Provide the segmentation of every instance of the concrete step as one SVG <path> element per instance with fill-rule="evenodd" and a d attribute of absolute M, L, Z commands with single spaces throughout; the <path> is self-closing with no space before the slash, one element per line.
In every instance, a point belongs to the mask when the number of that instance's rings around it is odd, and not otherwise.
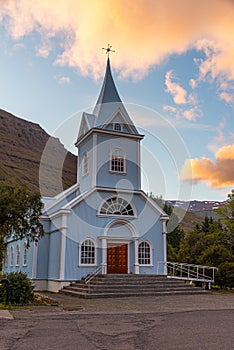
<path fill-rule="evenodd" d="M 184 295 L 188 294 L 188 290 L 170 290 L 154 291 L 136 292 L 132 292 L 124 291 L 126 292 L 99 293 L 95 293 L 79 292 L 67 290 L 62 290 L 61 293 L 78 297 L 91 299 L 92 298 L 113 298 L 132 297 L 147 296 L 168 295 Z M 189 294 L 201 294 L 208 293 L 207 291 L 200 289 L 194 289 L 189 292 Z"/>
<path fill-rule="evenodd" d="M 84 298 L 94 298 L 136 296 L 179 294 L 191 294 L 208 292 L 200 288 L 196 288 L 187 284 L 183 281 L 168 279 L 167 276 L 149 275 L 97 275 L 88 285 L 83 281 L 75 281 L 69 286 L 63 288 L 63 289 L 59 292 Z"/>
<path fill-rule="evenodd" d="M 177 284 L 161 284 L 155 285 L 157 284 L 151 285 L 144 285 L 146 284 L 138 285 L 133 285 L 125 284 L 120 286 L 110 285 L 87 285 L 83 286 L 73 285 L 66 287 L 66 288 L 74 290 L 81 290 L 86 289 L 91 291 L 106 290 L 116 290 L 116 291 L 129 289 L 127 290 L 148 290 L 163 289 L 184 288 L 188 289 L 189 288 L 193 288 L 193 287 L 184 283 L 181 283 Z"/>

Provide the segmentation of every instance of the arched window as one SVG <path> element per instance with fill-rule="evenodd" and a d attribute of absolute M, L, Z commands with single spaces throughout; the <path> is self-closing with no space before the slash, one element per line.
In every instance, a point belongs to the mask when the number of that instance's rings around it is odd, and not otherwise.
<path fill-rule="evenodd" d="M 140 243 L 138 249 L 138 261 L 139 265 L 151 265 L 152 263 L 152 251 L 150 243 L 146 242 L 148 241 L 144 241 Z"/>
<path fill-rule="evenodd" d="M 19 244 L 17 244 L 16 249 L 16 266 L 19 266 L 20 262 L 20 249 Z"/>
<path fill-rule="evenodd" d="M 82 176 L 86 176 L 88 173 L 88 157 L 87 152 L 84 152 L 82 159 Z"/>
<path fill-rule="evenodd" d="M 114 130 L 117 131 L 122 131 L 122 125 L 119 123 L 114 123 L 113 126 Z"/>
<path fill-rule="evenodd" d="M 107 199 L 102 206 L 100 212 L 100 214 L 109 215 L 134 216 L 134 211 L 130 203 L 124 199 L 120 197 L 112 197 L 108 199 Z"/>
<path fill-rule="evenodd" d="M 13 266 L 14 262 L 14 250 L 13 246 L 11 246 L 10 251 L 10 266 Z"/>
<path fill-rule="evenodd" d="M 24 250 L 23 261 L 23 265 L 26 266 L 27 264 L 28 249 L 27 243 L 25 241 L 24 246 Z"/>
<path fill-rule="evenodd" d="M 96 248 L 94 243 L 91 239 L 87 239 L 81 243 L 80 248 L 79 257 L 80 255 L 80 265 L 95 265 L 96 263 Z"/>
<path fill-rule="evenodd" d="M 111 172 L 124 173 L 125 171 L 125 163 L 124 152 L 120 149 L 115 149 L 112 153 L 111 157 L 111 161 L 110 168 Z"/>

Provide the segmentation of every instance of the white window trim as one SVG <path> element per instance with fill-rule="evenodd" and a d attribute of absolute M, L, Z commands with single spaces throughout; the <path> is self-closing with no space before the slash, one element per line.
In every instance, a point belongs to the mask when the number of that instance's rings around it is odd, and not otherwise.
<path fill-rule="evenodd" d="M 97 248 L 96 241 L 93 239 L 88 237 L 86 238 L 82 241 L 79 244 L 79 256 L 78 267 L 96 267 L 97 265 Z M 82 244 L 87 240 L 89 240 L 93 242 L 94 244 L 94 263 L 92 264 L 87 264 L 81 263 L 81 248 Z"/>
<path fill-rule="evenodd" d="M 20 246 L 18 243 L 16 246 L 16 262 L 15 266 L 18 267 L 20 266 Z"/>
<path fill-rule="evenodd" d="M 147 240 L 142 240 L 144 241 L 140 241 L 138 247 L 138 256 L 139 254 L 139 247 L 141 243 L 146 242 L 148 245 L 149 243 L 150 251 L 150 263 L 148 264 L 141 264 L 139 261 L 139 257 L 138 260 L 139 267 L 151 267 L 155 266 L 153 264 L 153 247 L 151 242 Z"/>
<path fill-rule="evenodd" d="M 12 245 L 10 248 L 10 267 L 13 267 L 14 263 L 14 248 Z"/>
<path fill-rule="evenodd" d="M 132 202 L 130 202 L 125 198 L 121 196 L 113 195 L 106 198 L 101 202 L 101 203 L 98 209 L 97 216 L 104 217 L 109 217 L 125 219 L 132 219 L 137 218 L 137 212 L 135 206 Z M 116 197 L 118 197 L 125 200 L 127 203 L 131 205 L 133 211 L 133 215 L 127 215 L 109 214 L 105 214 L 101 213 L 101 210 L 104 204 L 109 200 Z"/>
<path fill-rule="evenodd" d="M 126 155 L 124 151 L 120 148 L 114 148 L 116 149 L 112 149 L 111 153 L 110 151 L 109 167 L 109 172 L 115 174 L 125 175 L 126 173 Z M 115 151 L 120 151 L 122 153 L 123 157 L 123 171 L 116 171 L 112 170 L 112 156 Z"/>
<path fill-rule="evenodd" d="M 27 243 L 25 242 L 23 246 L 23 250 L 24 248 L 23 253 L 24 253 L 23 256 L 23 265 L 24 267 L 27 266 L 28 262 L 28 252 Z M 26 256 L 26 263 L 25 260 L 25 254 Z M 26 250 L 26 255 L 25 253 Z"/>
<path fill-rule="evenodd" d="M 88 155 L 86 151 L 85 151 L 82 156 L 82 177 L 84 177 L 88 175 L 89 173 Z M 86 171 L 83 170 L 87 169 L 86 170 Z M 86 165 L 85 163 L 86 160 Z"/>

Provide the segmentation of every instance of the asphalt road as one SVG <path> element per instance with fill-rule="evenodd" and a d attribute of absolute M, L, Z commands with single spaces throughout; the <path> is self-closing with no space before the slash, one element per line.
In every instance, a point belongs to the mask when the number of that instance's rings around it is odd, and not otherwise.
<path fill-rule="evenodd" d="M 158 297 L 93 300 L 82 300 L 74 298 L 59 296 L 54 297 L 63 305 L 57 306 L 41 307 L 12 311 L 13 319 L 0 320 L 0 350 L 52 349 L 89 350 L 98 349 L 107 350 L 139 350 L 163 349 L 194 350 L 232 350 L 234 346 L 234 295 L 190 295 L 188 296 L 164 296 Z"/>

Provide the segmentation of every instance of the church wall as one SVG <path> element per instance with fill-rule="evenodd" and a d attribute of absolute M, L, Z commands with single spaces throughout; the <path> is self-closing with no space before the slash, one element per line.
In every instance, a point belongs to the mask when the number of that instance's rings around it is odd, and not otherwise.
<path fill-rule="evenodd" d="M 106 231 L 106 227 L 112 222 L 118 220 L 118 217 L 101 217 L 97 215 L 98 209 L 103 200 L 115 194 L 115 192 L 108 192 L 100 191 L 93 193 L 87 198 L 75 206 L 68 217 L 67 226 L 66 255 L 65 278 L 70 280 L 79 279 L 86 276 L 94 270 L 101 264 L 102 251 L 101 250 L 101 241 L 98 237 L 103 236 Z M 134 226 L 140 242 L 145 239 L 150 242 L 153 248 L 153 267 L 140 267 L 140 273 L 150 273 L 154 274 L 158 272 L 157 261 L 163 261 L 163 246 L 162 223 L 159 215 L 155 211 L 145 200 L 140 194 L 126 194 L 125 192 L 124 197 L 129 199 L 135 208 L 137 213 L 137 218 L 127 218 L 126 220 L 130 222 Z M 97 247 L 98 257 L 96 266 L 86 267 L 79 266 L 79 246 L 86 237 L 93 239 Z M 118 232 L 117 227 L 120 227 L 119 237 L 124 239 L 128 237 L 131 239 L 132 235 L 128 228 L 116 223 L 108 232 L 108 237 L 118 237 Z M 129 252 L 130 272 L 134 273 L 134 243 L 130 242 Z M 124 216 L 119 219 L 125 219 Z"/>
<path fill-rule="evenodd" d="M 130 139 L 130 140 L 126 138 L 105 136 L 98 135 L 98 141 L 97 164 L 97 186 L 111 187 L 113 188 L 118 187 L 126 189 L 138 189 L 139 185 L 138 180 L 138 175 L 139 171 L 137 153 L 138 146 L 137 141 Z M 126 173 L 116 174 L 110 172 L 110 160 L 112 151 L 117 148 L 122 149 L 125 154 L 126 162 Z"/>
<path fill-rule="evenodd" d="M 77 171 L 79 174 L 78 178 L 79 178 L 80 187 L 80 191 L 83 192 L 91 188 L 92 187 L 92 183 L 93 163 L 93 137 L 91 136 L 82 142 L 82 143 L 79 147 L 78 167 Z M 84 176 L 82 176 L 82 159 L 84 152 L 87 152 L 88 158 L 88 174 Z"/>
<path fill-rule="evenodd" d="M 33 243 L 31 243 L 29 249 L 28 247 L 27 256 L 27 264 L 25 265 L 23 264 L 24 252 L 24 243 L 27 241 L 24 239 L 16 241 L 9 241 L 8 246 L 7 244 L 8 250 L 8 259 L 7 266 L 3 266 L 3 272 L 9 274 L 7 273 L 16 272 L 21 272 L 26 273 L 30 278 L 32 275 L 32 271 L 33 251 Z M 19 245 L 20 249 L 20 259 L 19 264 L 17 267 L 16 262 L 16 246 Z M 10 252 L 12 246 L 14 250 L 14 257 L 12 267 L 10 261 L 11 260 L 10 253 Z"/>
<path fill-rule="evenodd" d="M 163 227 L 162 223 L 160 219 L 160 215 L 156 213 L 154 209 L 140 196 L 134 196 L 133 204 L 134 202 L 136 209 L 138 213 L 138 217 L 137 224 L 134 223 L 137 227 L 139 238 L 139 243 L 144 240 L 147 240 L 152 245 L 153 255 L 153 267 L 140 267 L 140 273 L 146 274 L 151 273 L 153 274 L 158 273 L 158 262 L 159 262 L 164 260 L 163 253 Z"/>
<path fill-rule="evenodd" d="M 38 254 L 37 273 L 36 278 L 41 279 L 48 278 L 48 267 L 49 261 L 50 241 L 50 234 L 45 234 L 42 239 L 41 238 L 38 244 Z"/>
<path fill-rule="evenodd" d="M 52 279 L 56 279 L 60 277 L 60 259 L 61 239 L 61 232 L 57 231 L 59 232 L 55 232 L 50 235 L 50 244 L 49 253 L 48 272 L 48 278 Z"/>
<path fill-rule="evenodd" d="M 68 280 L 79 280 L 83 277 L 85 277 L 89 274 L 94 270 L 101 264 L 101 249 L 99 245 L 99 240 L 97 239 L 93 239 L 96 243 L 97 247 L 97 263 L 95 266 L 89 267 L 84 267 L 79 266 L 79 243 L 68 237 L 66 243 L 66 258 L 65 275 L 65 279 Z"/>

